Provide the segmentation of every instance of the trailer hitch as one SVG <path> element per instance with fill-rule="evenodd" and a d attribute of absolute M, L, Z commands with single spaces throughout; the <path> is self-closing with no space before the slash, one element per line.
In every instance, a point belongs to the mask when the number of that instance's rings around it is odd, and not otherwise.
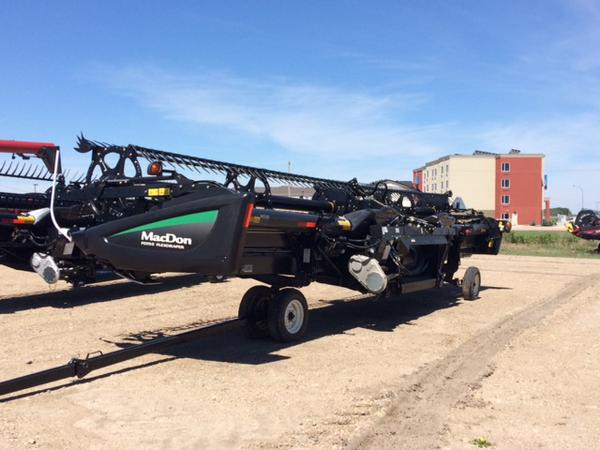
<path fill-rule="evenodd" d="M 66 364 L 4 381 L 0 383 L 0 396 L 30 388 L 73 377 L 80 379 L 93 371 L 135 358 L 162 349 L 194 340 L 201 337 L 207 337 L 217 331 L 225 331 L 234 327 L 242 319 L 234 318 L 205 325 L 177 334 L 155 338 L 139 344 L 134 344 L 124 348 L 107 353 L 103 353 L 99 351 L 90 353 L 84 358 L 73 358 Z"/>

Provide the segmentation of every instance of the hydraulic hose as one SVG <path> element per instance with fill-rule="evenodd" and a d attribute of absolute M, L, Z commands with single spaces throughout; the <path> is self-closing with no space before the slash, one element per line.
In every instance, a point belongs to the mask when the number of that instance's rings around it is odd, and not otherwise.
<path fill-rule="evenodd" d="M 56 219 L 54 212 L 54 207 L 56 187 L 57 178 L 59 162 L 60 158 L 60 150 L 58 149 L 56 150 L 53 172 L 50 205 L 50 213 L 52 222 L 57 231 L 62 235 L 70 242 L 73 241 L 71 237 L 68 233 L 68 229 L 60 227 Z"/>

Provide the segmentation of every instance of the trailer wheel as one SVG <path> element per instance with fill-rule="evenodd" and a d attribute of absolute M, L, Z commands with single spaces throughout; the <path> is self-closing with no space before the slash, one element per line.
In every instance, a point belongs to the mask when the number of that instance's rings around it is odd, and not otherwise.
<path fill-rule="evenodd" d="M 269 304 L 268 311 L 268 327 L 270 336 L 275 340 L 287 342 L 300 339 L 305 334 L 308 324 L 308 306 L 305 298 L 301 292 L 295 289 L 284 289 L 277 294 Z"/>
<path fill-rule="evenodd" d="M 238 315 L 239 319 L 245 319 L 245 326 L 246 334 L 251 338 L 258 338 L 265 337 L 269 334 L 269 330 L 267 322 L 267 316 L 268 306 L 271 295 L 271 290 L 266 286 L 252 286 L 244 295 L 240 303 Z"/>
<path fill-rule="evenodd" d="M 466 300 L 473 300 L 477 298 L 479 294 L 481 283 L 481 277 L 479 269 L 472 266 L 468 267 L 463 278 L 462 285 L 463 298 Z"/>

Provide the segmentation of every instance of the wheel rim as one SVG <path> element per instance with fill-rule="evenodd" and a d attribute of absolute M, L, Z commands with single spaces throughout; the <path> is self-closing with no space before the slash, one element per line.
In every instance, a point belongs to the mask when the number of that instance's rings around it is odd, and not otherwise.
<path fill-rule="evenodd" d="M 301 329 L 304 322 L 304 318 L 305 312 L 302 303 L 298 300 L 294 299 L 288 303 L 285 309 L 284 316 L 284 323 L 286 331 L 291 334 L 295 334 Z"/>

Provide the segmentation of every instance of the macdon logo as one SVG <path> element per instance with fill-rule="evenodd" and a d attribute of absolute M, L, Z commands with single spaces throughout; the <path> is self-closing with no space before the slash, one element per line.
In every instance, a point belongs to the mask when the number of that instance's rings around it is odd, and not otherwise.
<path fill-rule="evenodd" d="M 151 232 L 142 231 L 141 238 L 141 245 L 161 247 L 183 249 L 186 245 L 188 246 L 192 244 L 192 239 L 187 237 L 180 237 L 172 233 L 168 233 L 160 235 L 150 231 Z"/>

